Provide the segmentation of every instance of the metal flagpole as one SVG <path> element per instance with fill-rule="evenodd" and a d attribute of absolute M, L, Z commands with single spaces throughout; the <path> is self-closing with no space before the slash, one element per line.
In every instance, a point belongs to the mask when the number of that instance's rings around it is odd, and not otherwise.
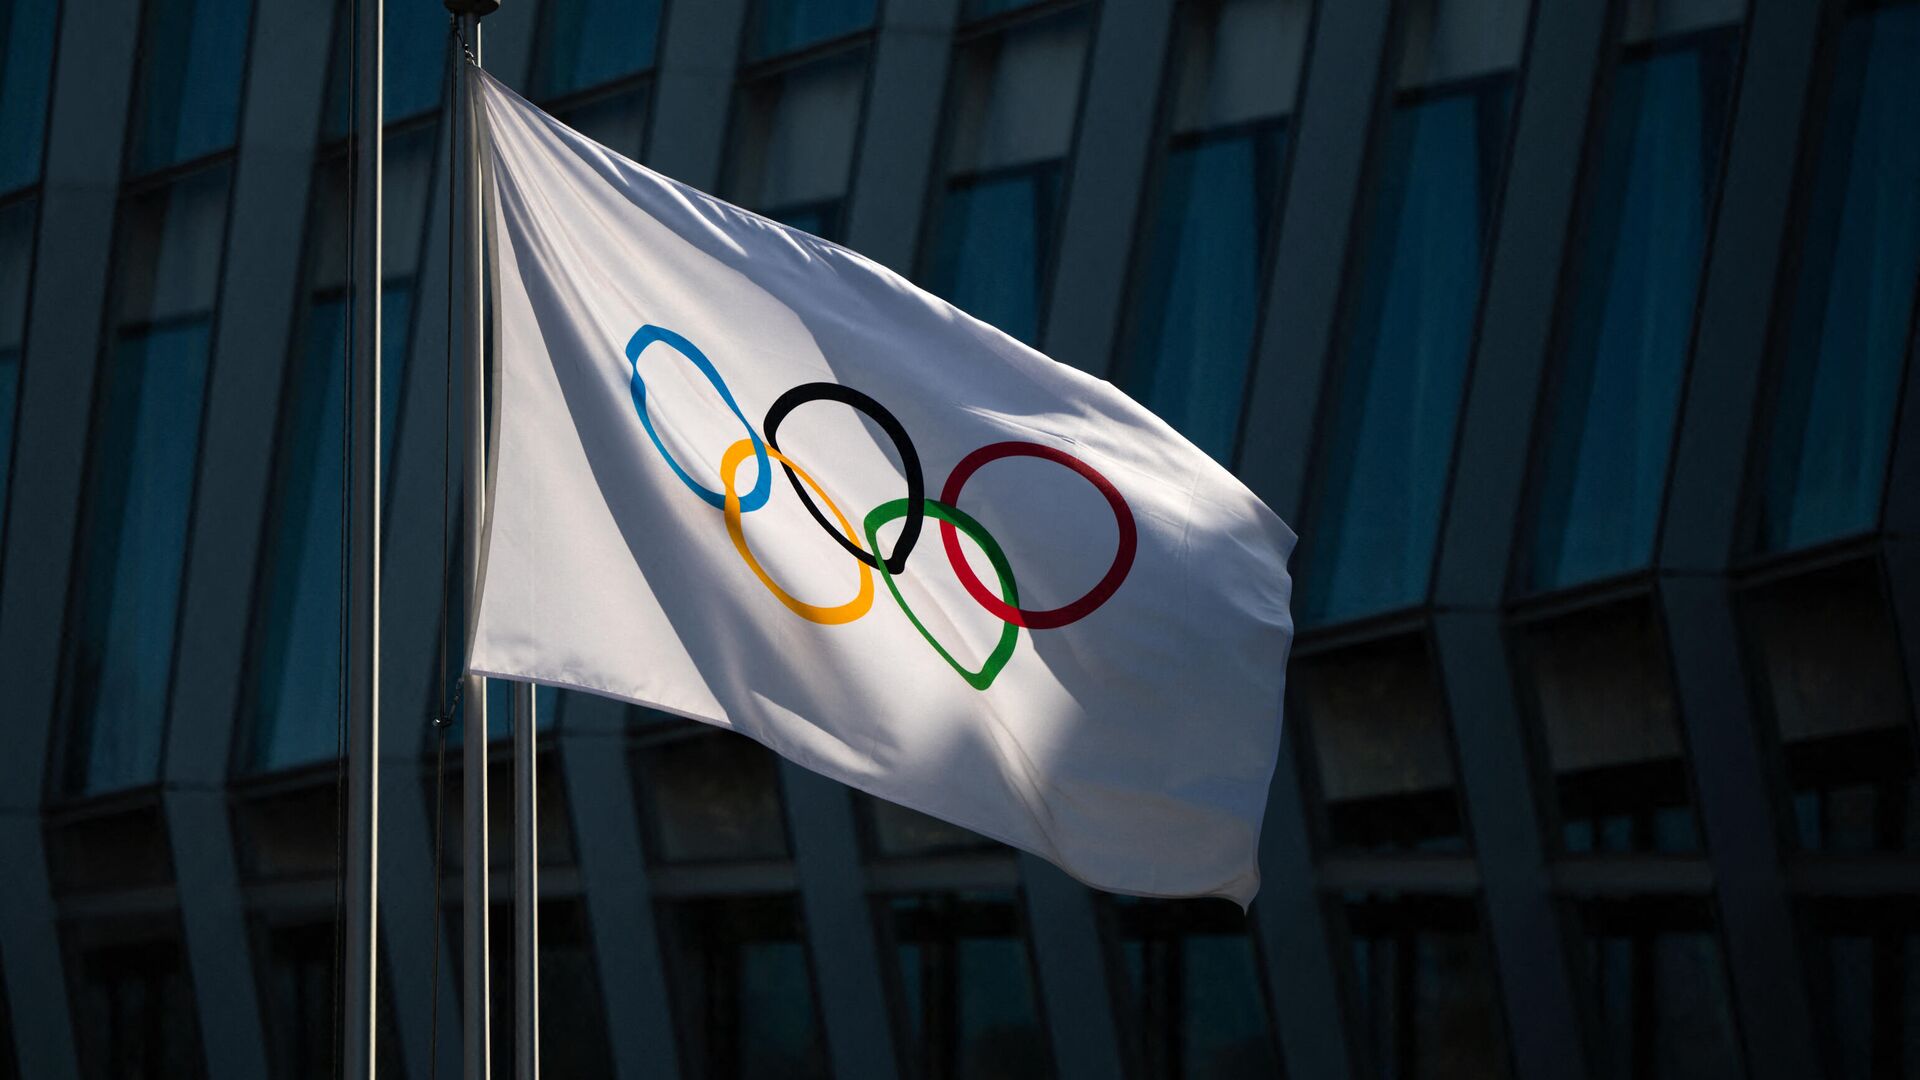
<path fill-rule="evenodd" d="M 379 658 L 380 526 L 381 368 L 383 28 L 383 0 L 360 0 L 355 103 L 358 139 L 354 236 L 354 346 L 350 377 L 350 477 L 347 629 L 348 737 L 349 758 L 345 919 L 343 1075 L 370 1080 L 375 1074 L 375 1016 L 377 991 Z"/>
<path fill-rule="evenodd" d="M 467 618 L 463 656 L 470 656 L 477 611 L 485 513 L 487 366 L 485 360 L 485 315 L 482 236 L 482 200 L 475 126 L 477 106 L 473 76 L 481 61 L 480 18 L 498 8 L 498 0 L 444 0 L 470 52 L 469 62 L 457 64 L 456 99 L 450 109 L 458 130 L 456 171 L 461 234 L 459 265 L 465 369 L 466 437 L 465 441 L 463 578 Z M 483 1080 L 491 1075 L 489 842 L 488 837 L 488 732 L 485 679 L 466 673 L 462 685 L 463 744 L 464 864 L 463 914 L 465 1076 Z"/>
<path fill-rule="evenodd" d="M 535 754 L 536 714 L 534 687 L 528 683 L 517 683 L 514 688 L 513 707 L 515 815 L 514 901 L 515 933 L 516 1080 L 539 1080 L 538 920 L 538 861 Z"/>

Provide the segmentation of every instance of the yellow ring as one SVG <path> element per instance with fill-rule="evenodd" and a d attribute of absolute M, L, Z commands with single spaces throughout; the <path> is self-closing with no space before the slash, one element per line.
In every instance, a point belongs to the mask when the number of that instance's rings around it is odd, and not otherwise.
<path fill-rule="evenodd" d="M 871 568 L 856 560 L 860 578 L 859 592 L 851 602 L 832 607 L 812 605 L 796 599 L 775 583 L 750 551 L 743 533 L 741 501 L 734 484 L 735 471 L 745 458 L 756 453 L 754 440 L 743 439 L 730 446 L 723 456 L 720 470 L 724 494 L 724 514 L 728 533 L 738 553 L 767 589 L 796 614 L 812 622 L 829 625 L 849 623 L 865 615 L 872 605 L 875 592 Z M 772 446 L 767 444 L 765 451 L 767 457 L 788 467 L 815 493 L 833 515 L 849 540 L 857 546 L 859 542 L 852 525 L 822 488 L 807 473 Z"/>

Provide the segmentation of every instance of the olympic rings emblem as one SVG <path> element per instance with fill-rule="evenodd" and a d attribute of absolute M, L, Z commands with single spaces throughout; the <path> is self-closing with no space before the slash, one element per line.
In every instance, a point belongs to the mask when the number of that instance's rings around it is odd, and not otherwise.
<path fill-rule="evenodd" d="M 642 425 L 665 464 L 690 492 L 722 512 L 727 534 L 739 555 L 762 585 L 796 615 L 820 625 L 840 625 L 858 620 L 872 608 L 876 569 L 902 613 L 939 656 L 975 689 L 985 691 L 1014 654 L 1019 631 L 1060 628 L 1085 618 L 1112 597 L 1130 573 L 1138 545 L 1137 529 L 1129 504 L 1112 483 L 1088 463 L 1057 448 L 1033 442 L 1005 441 L 985 445 L 964 456 L 945 480 L 939 499 L 928 498 L 919 457 L 906 428 L 880 402 L 853 388 L 819 381 L 788 389 L 773 403 L 763 421 L 764 437 L 747 420 L 715 365 L 697 346 L 676 332 L 650 324 L 638 329 L 623 350 L 631 369 L 629 393 Z M 1091 590 L 1070 603 L 1041 611 L 1021 607 L 1013 570 L 1001 546 L 979 521 L 959 508 L 959 495 L 973 474 L 992 461 L 1025 456 L 1058 464 L 1087 480 L 1106 500 L 1118 529 L 1118 545 L 1111 565 Z M 869 510 L 858 531 L 815 478 L 778 448 L 778 427 L 798 407 L 816 401 L 839 402 L 869 416 L 892 441 L 908 483 L 906 496 Z M 855 558 L 858 581 L 853 599 L 834 606 L 811 605 L 794 597 L 772 578 L 746 542 L 742 518 L 768 502 L 776 462 L 809 513 L 835 543 Z M 702 374 L 744 428 L 746 437 L 728 447 L 720 463 L 721 490 L 715 491 L 693 480 L 662 442 L 648 413 L 647 391 L 640 367 L 641 355 L 655 342 L 675 350 Z M 929 518 L 937 522 L 946 559 L 969 596 L 1004 623 L 998 641 L 978 670 L 968 671 L 929 631 L 905 600 L 897 584 Z M 997 578 L 997 591 L 982 583 L 960 547 L 963 533 L 983 551 Z M 735 489 L 735 475 L 749 456 L 759 467 L 754 486 L 744 494 Z M 880 556 L 879 529 L 895 520 L 904 521 L 890 555 Z"/>

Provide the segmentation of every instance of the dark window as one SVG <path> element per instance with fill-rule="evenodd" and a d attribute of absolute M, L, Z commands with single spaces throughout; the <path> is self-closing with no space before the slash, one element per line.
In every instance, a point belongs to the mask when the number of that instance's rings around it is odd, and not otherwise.
<path fill-rule="evenodd" d="M 264 947 L 255 954 L 261 957 L 262 1005 L 271 1075 L 276 1080 L 325 1080 L 336 1075 L 339 1027 L 337 987 L 339 928 L 331 922 L 266 928 L 262 933 Z M 376 1007 L 375 1053 L 381 1074 L 400 1075 L 404 1067 L 389 980 L 383 968 Z"/>
<path fill-rule="evenodd" d="M 1489 950 L 1475 905 L 1464 899 L 1355 898 L 1345 904 L 1351 944 L 1355 1012 L 1350 1022 L 1359 1038 L 1369 1076 L 1384 1080 L 1489 1080 L 1510 1074 L 1501 1007 Z"/>
<path fill-rule="evenodd" d="M 1245 914 L 1230 902 L 1219 900 L 1156 901 L 1114 896 L 1111 903 L 1119 952 L 1126 978 L 1127 1004 L 1123 1033 L 1143 1077 L 1201 1080 L 1205 1078 L 1267 1078 L 1281 1075 L 1280 1060 L 1271 1027 L 1262 974 Z"/>
<path fill-rule="evenodd" d="M 543 900 L 539 906 L 539 1067 L 544 1076 L 589 1078 L 614 1076 L 599 977 L 593 960 L 584 901 Z M 516 1054 L 514 916 L 511 904 L 497 904 L 489 921 L 492 968 L 490 974 L 493 1020 L 490 1032 L 495 1073 L 511 1073 Z"/>
<path fill-rule="evenodd" d="M 855 790 L 854 798 L 862 816 L 869 854 L 883 858 L 910 857 L 968 851 L 1004 850 L 999 844 L 962 827 L 894 803 Z"/>
<path fill-rule="evenodd" d="M 0 159 L 0 195 L 33 184 L 40 177 L 50 76 L 55 48 L 54 34 L 61 5 L 55 0 L 0 0 L 0 143 L 9 149 Z"/>
<path fill-rule="evenodd" d="M 825 1040 L 816 1008 L 810 961 L 802 935 L 797 901 L 789 897 L 703 899 L 672 904 L 661 913 L 680 1039 L 680 1062 L 685 1075 L 702 1080 L 769 1077 L 822 1078 L 830 1075 Z"/>
<path fill-rule="evenodd" d="M 537 54 L 534 61 L 533 94 L 539 98 L 557 97 L 627 76 L 654 66 L 660 6 L 659 0 L 556 0 L 542 5 Z"/>
<path fill-rule="evenodd" d="M 864 29 L 873 23 L 877 0 L 757 0 L 753 5 L 747 44 L 748 59 L 754 59 L 777 55 Z"/>
<path fill-rule="evenodd" d="M 1912 136 L 1920 127 L 1920 3 L 1878 7 L 1850 16 L 1841 28 L 1818 152 L 1803 209 L 1805 229 L 1790 300 L 1761 500 L 1760 543 L 1765 550 L 1789 549 L 1871 529 L 1878 518 L 1902 369 L 1908 351 L 1920 264 L 1920 141 Z"/>
<path fill-rule="evenodd" d="M 1038 340 L 1043 295 L 1061 183 L 1058 161 L 978 176 L 951 179 L 943 198 L 928 287 L 961 309 L 1032 345 Z"/>
<path fill-rule="evenodd" d="M 1787 765 L 1798 842 L 1804 850 L 1862 853 L 1920 851 L 1920 784 L 1899 646 L 1876 564 L 1864 560 L 1754 588 L 1745 598 L 1745 624 L 1760 698 L 1772 716 Z"/>
<path fill-rule="evenodd" d="M 141 174 L 226 149 L 236 142 L 252 0 L 148 0 L 144 5 L 140 38 L 138 74 L 133 93 L 130 174 Z"/>
<path fill-rule="evenodd" d="M 786 858 L 788 850 L 776 759 L 768 750 L 744 736 L 701 728 L 649 743 L 638 751 L 635 782 L 649 828 L 649 856 L 664 863 L 704 862 Z"/>
<path fill-rule="evenodd" d="M 1580 907 L 1583 948 L 1582 965 L 1593 1044 L 1601 1055 L 1592 1072 L 1597 1080 L 1661 1080 L 1668 1077 L 1689 1080 L 1737 1080 L 1746 1076 L 1720 945 L 1713 927 L 1711 907 L 1704 901 L 1675 899 L 1589 902 Z"/>
<path fill-rule="evenodd" d="M 896 1007 L 900 1017 L 903 1055 L 911 1066 L 908 1075 L 930 1080 L 993 1077 L 1014 1080 L 1052 1076 L 1054 1069 L 1039 1012 L 1037 992 L 1017 898 L 1005 893 L 898 896 L 881 902 L 885 942 L 890 946 L 897 966 Z"/>
<path fill-rule="evenodd" d="M 628 88 L 576 104 L 554 107 L 553 114 L 563 123 L 610 150 L 631 160 L 638 160 L 645 137 L 650 88 L 646 82 Z"/>
<path fill-rule="evenodd" d="M 383 115 L 388 124 L 435 109 L 440 104 L 449 36 L 447 12 L 440 5 L 389 0 L 383 7 Z M 349 94 L 354 74 L 353 0 L 342 0 L 336 8 L 323 137 L 330 140 L 345 137 L 351 129 L 353 104 Z"/>
<path fill-rule="evenodd" d="M 213 314 L 224 235 L 230 168 L 221 164 L 122 202 L 113 327 L 101 361 L 68 656 L 66 709 L 70 718 L 69 780 L 76 793 L 138 785 L 156 779 L 164 733 L 177 611 L 183 577 L 203 399 L 210 361 Z"/>
<path fill-rule="evenodd" d="M 1402 51 L 1399 95 L 1379 135 L 1368 209 L 1351 257 L 1351 284 L 1330 405 L 1323 414 L 1321 487 L 1313 503 L 1296 618 L 1306 626 L 1415 605 L 1426 597 L 1476 318 L 1495 193 L 1503 170 L 1513 82 L 1526 20 L 1526 4 L 1499 1 L 1436 2 L 1410 7 Z"/>
<path fill-rule="evenodd" d="M 25 340 L 28 293 L 32 262 L 33 240 L 37 204 L 30 198 L 0 207 L 0 540 L 5 536 L 6 509 Z"/>
<path fill-rule="evenodd" d="M 1585 610 L 1521 627 L 1518 635 L 1557 796 L 1564 851 L 1575 854 L 1698 851 L 1701 845 L 1663 635 L 1648 599 L 1640 598 L 1594 610 Z"/>
<path fill-rule="evenodd" d="M 1589 165 L 1588 191 L 1569 277 L 1531 558 L 1531 585 L 1545 590 L 1644 567 L 1651 559 L 1692 330 L 1693 316 L 1738 43 L 1738 27 L 1724 27 L 1670 42 L 1632 47 L 1614 73 L 1609 103 Z"/>
<path fill-rule="evenodd" d="M 149 1080 L 202 1075 L 205 1070 L 194 994 L 180 946 L 171 940 L 96 947 L 80 955 L 74 1032 L 85 1080 Z"/>
<path fill-rule="evenodd" d="M 1325 808 L 1326 841 L 1337 849 L 1461 852 L 1468 848 L 1457 784 L 1450 725 L 1444 710 L 1432 660 L 1422 639 L 1409 635 L 1294 661 L 1289 720 L 1297 736 L 1311 749 L 1317 787 Z"/>
<path fill-rule="evenodd" d="M 1810 905 L 1812 993 L 1831 1075 L 1836 1080 L 1899 1080 L 1920 1073 L 1920 913 L 1920 904 L 1908 897 L 1891 900 L 1825 900 Z"/>

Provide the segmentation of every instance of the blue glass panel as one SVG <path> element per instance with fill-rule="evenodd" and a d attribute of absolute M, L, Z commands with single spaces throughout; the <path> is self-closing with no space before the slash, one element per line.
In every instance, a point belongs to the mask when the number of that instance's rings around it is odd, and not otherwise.
<path fill-rule="evenodd" d="M 0 145 L 8 149 L 0 158 L 0 194 L 34 183 L 39 178 L 43 149 L 50 71 L 55 48 L 54 33 L 59 5 L 55 0 L 0 0 Z"/>
<path fill-rule="evenodd" d="M 1220 462 L 1228 464 L 1234 448 L 1260 296 L 1260 263 L 1270 224 L 1284 145 L 1283 130 L 1278 122 L 1205 137 L 1175 147 L 1169 157 L 1157 217 L 1144 258 L 1144 276 L 1126 371 L 1126 387 L 1142 402 Z"/>
<path fill-rule="evenodd" d="M 629 160 L 638 159 L 641 153 L 647 117 L 648 87 L 644 84 L 608 97 L 596 97 L 592 101 L 566 109 L 556 109 L 555 114 L 563 123 Z"/>
<path fill-rule="evenodd" d="M 940 210 L 940 222 L 930 262 L 929 287 L 965 311 L 1032 345 L 1037 340 L 1044 274 L 1051 250 L 1052 223 L 1061 173 L 1057 161 L 979 177 L 958 179 L 950 183 Z"/>
<path fill-rule="evenodd" d="M 658 0 L 552 0 L 543 5 L 540 50 L 535 63 L 534 94 L 541 97 L 557 96 L 610 81 L 654 65 L 660 6 Z"/>
<path fill-rule="evenodd" d="M 440 4 L 388 1 L 384 7 L 383 114 L 388 123 L 437 108 L 445 80 L 445 59 L 448 46 L 448 25 L 446 11 Z M 337 9 L 324 131 L 328 139 L 343 137 L 350 131 L 352 102 L 349 97 L 355 60 L 349 5 Z"/>
<path fill-rule="evenodd" d="M 838 240 L 840 224 L 841 204 L 838 200 L 799 206 L 771 209 L 765 212 L 765 216 L 802 231 L 829 240 Z"/>
<path fill-rule="evenodd" d="M 753 58 L 772 56 L 857 31 L 873 24 L 876 0 L 758 0 L 754 7 L 748 55 Z"/>
<path fill-rule="evenodd" d="M 1536 589 L 1568 585 L 1645 566 L 1651 557 L 1689 345 L 1710 203 L 1737 37 L 1729 30 L 1675 50 L 1624 63 L 1618 71 L 1586 214 L 1585 233 L 1570 282 L 1568 320 L 1534 537 L 1531 574 Z"/>
<path fill-rule="evenodd" d="M 86 531 L 80 631 L 74 641 L 70 693 L 76 731 L 84 733 L 80 750 L 69 762 L 77 770 L 74 787 L 85 792 L 109 790 L 156 780 L 164 731 L 177 609 L 183 572 L 211 324 L 201 318 L 122 334 L 103 367 L 100 414 L 95 429 Z"/>
<path fill-rule="evenodd" d="M 1370 226 L 1357 253 L 1357 274 L 1325 444 L 1322 488 L 1307 531 L 1313 538 L 1299 613 L 1303 624 L 1364 615 L 1417 603 L 1426 593 L 1443 502 L 1482 274 L 1483 246 L 1508 109 L 1507 80 L 1501 80 L 1396 106 L 1385 134 Z"/>
<path fill-rule="evenodd" d="M 139 174 L 231 147 L 236 139 L 252 0 L 147 0 L 140 43 L 140 73 L 133 97 L 135 116 L 130 171 Z"/>
<path fill-rule="evenodd" d="M 342 474 L 344 446 L 344 367 L 348 351 L 348 303 L 344 297 L 332 295 L 316 299 L 309 310 L 306 349 L 291 374 L 284 398 L 289 404 L 282 435 L 263 614 L 261 654 L 253 692 L 250 765 L 265 771 L 333 757 L 338 751 L 341 610 Z M 411 288 L 402 282 L 383 289 L 382 468 L 390 473 L 391 453 L 405 371 Z"/>
<path fill-rule="evenodd" d="M 1054 1074 L 1046 1037 L 1039 1020 L 1038 1001 L 1024 935 L 1013 898 L 1002 893 L 895 897 L 889 904 L 908 1060 L 918 1062 L 920 1076 L 1027 1078 Z"/>
<path fill-rule="evenodd" d="M 1904 356 L 1907 352 L 1920 267 L 1920 82 L 1920 5 L 1908 4 L 1863 12 L 1848 19 L 1841 30 L 1833 87 L 1806 207 L 1807 221 L 1777 394 L 1761 516 L 1761 545 L 1770 550 L 1794 548 L 1868 529 L 1877 521 Z"/>

